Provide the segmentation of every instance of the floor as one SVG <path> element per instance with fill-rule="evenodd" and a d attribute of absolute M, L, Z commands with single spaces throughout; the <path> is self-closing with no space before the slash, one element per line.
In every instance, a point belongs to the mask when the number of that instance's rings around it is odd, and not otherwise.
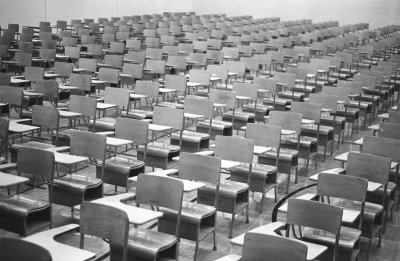
<path fill-rule="evenodd" d="M 217 238 L 218 250 L 213 251 L 213 241 L 211 235 L 200 243 L 197 260 L 203 261 L 214 260 L 230 253 L 241 253 L 241 248 L 231 245 L 228 237 L 229 227 L 231 216 L 228 214 L 218 213 Z M 377 248 L 377 240 L 374 240 L 370 252 L 370 256 L 369 260 L 389 261 L 400 260 L 400 211 L 397 211 L 389 222 L 385 233 L 383 237 L 382 246 Z M 258 226 L 271 222 L 271 213 L 275 205 L 272 190 L 267 195 L 267 197 L 264 202 L 264 209 L 263 214 L 259 214 L 259 206 L 261 198 L 260 193 L 251 193 L 250 200 L 250 223 L 246 225 L 245 220 L 244 213 L 240 213 L 237 217 L 234 227 L 234 236 L 238 235 Z M 79 223 L 79 210 L 72 213 L 69 208 L 64 207 L 57 205 L 53 205 L 53 223 L 55 227 L 70 223 Z M 340 163 L 335 161 L 329 154 L 325 163 L 322 163 L 322 149 L 320 146 L 318 161 L 318 169 L 313 169 L 313 162 L 311 162 L 308 176 L 309 176 L 322 170 L 340 166 Z M 180 245 L 180 251 L 179 260 L 193 260 L 193 255 L 195 246 L 194 242 L 182 239 Z M 300 169 L 300 176 L 297 185 L 291 180 L 290 187 L 291 191 L 312 183 L 307 177 L 305 171 L 304 162 L 300 161 L 299 165 Z M 86 248 L 97 252 L 106 250 L 104 242 L 88 238 Z M 347 132 L 345 138 L 345 143 L 340 145 L 340 150 L 334 150 L 334 155 L 351 150 L 359 150 L 358 146 L 352 145 Z M 27 190 L 24 194 L 45 200 L 47 195 L 47 190 L 38 188 L 33 190 Z M 285 194 L 285 189 L 287 176 L 283 174 L 279 174 L 278 196 L 280 200 Z M 68 235 L 57 239 L 72 245 L 79 246 L 79 237 L 76 235 Z M 362 240 L 361 249 L 360 261 L 366 260 L 365 255 L 367 245 L 367 241 Z M 354 140 L 365 135 L 372 135 L 371 131 L 367 130 L 360 130 L 358 134 L 353 137 Z M 94 175 L 94 168 L 90 166 L 80 170 L 81 173 L 85 173 L 89 175 Z M 0 236 L 20 237 L 17 235 L 6 231 L 0 230 Z M 105 185 L 105 194 L 110 194 L 114 193 L 114 187 L 109 185 Z M 4 195 L 8 193 L 4 190 L 0 190 L 0 195 Z M 119 193 L 125 192 L 123 188 L 119 188 Z M 67 171 L 61 167 L 61 171 Z M 165 140 L 166 136 L 160 139 Z M 151 168 L 145 171 L 150 172 Z M 130 190 L 134 192 L 134 187 Z"/>

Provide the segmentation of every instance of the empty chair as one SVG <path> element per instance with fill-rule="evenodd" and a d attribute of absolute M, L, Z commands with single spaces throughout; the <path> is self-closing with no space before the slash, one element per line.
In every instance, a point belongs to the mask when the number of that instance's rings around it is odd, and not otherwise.
<path fill-rule="evenodd" d="M 27 260 L 36 261 L 53 261 L 52 257 L 48 250 L 37 244 L 26 241 L 20 239 L 5 237 L 0 237 L 0 250 L 2 254 L 3 258 L 9 261 L 29 261 Z"/>

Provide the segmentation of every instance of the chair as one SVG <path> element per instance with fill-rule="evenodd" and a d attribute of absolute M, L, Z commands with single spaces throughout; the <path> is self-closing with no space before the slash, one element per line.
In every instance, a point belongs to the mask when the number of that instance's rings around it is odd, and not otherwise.
<path fill-rule="evenodd" d="M 49 151 L 33 148 L 27 148 L 21 147 L 19 150 L 19 155 L 16 169 L 19 176 L 26 174 L 32 178 L 34 187 L 36 187 L 36 181 L 37 177 L 41 178 L 48 186 L 48 200 L 36 200 L 24 195 L 19 194 L 9 197 L 0 199 L 0 228 L 25 236 L 48 226 L 52 227 L 52 203 L 54 203 L 54 196 L 53 192 L 54 187 L 53 183 L 55 166 L 54 153 Z"/>
<path fill-rule="evenodd" d="M 143 161 L 134 159 L 131 157 L 127 157 L 123 155 L 117 155 L 117 150 L 115 156 L 107 159 L 105 163 L 104 174 L 102 174 L 102 166 L 96 165 L 96 177 L 101 179 L 101 175 L 104 183 L 115 185 L 115 190 L 117 193 L 117 186 L 125 187 L 128 193 L 129 178 L 133 177 L 145 172 L 145 164 L 147 151 L 148 131 L 148 122 L 127 118 L 120 117 L 116 119 L 115 130 L 115 138 L 132 141 L 133 148 L 137 150 L 139 146 L 144 146 L 143 157 Z"/>
<path fill-rule="evenodd" d="M 144 146 L 139 146 L 137 154 L 138 156 L 138 160 L 143 160 L 147 166 L 155 167 L 165 169 L 167 169 L 173 158 L 179 155 L 180 151 L 180 147 L 175 145 L 166 144 L 157 142 L 154 141 L 154 132 L 159 131 L 166 131 L 175 130 L 182 131 L 183 125 L 183 110 L 165 107 L 155 106 L 153 110 L 153 119 L 152 123 L 155 125 L 153 130 L 152 142 L 147 144 L 147 152 L 145 160 L 144 157 Z"/>
<path fill-rule="evenodd" d="M 249 222 L 248 216 L 249 210 L 249 185 L 239 182 L 224 180 L 220 183 L 218 198 L 218 211 L 224 212 L 232 214 L 232 220 L 231 220 L 229 236 L 231 239 L 233 232 L 233 224 L 237 213 L 246 208 L 246 223 Z M 252 168 L 254 146 L 254 142 L 252 140 L 235 137 L 221 136 L 217 136 L 215 142 L 215 151 L 214 156 L 219 158 L 222 160 L 234 161 L 241 164 L 247 164 L 250 174 L 248 179 L 250 179 Z M 198 190 L 198 203 L 214 206 L 216 194 L 216 188 L 213 186 L 206 186 Z"/>
<path fill-rule="evenodd" d="M 196 96 L 198 94 L 202 94 L 202 96 L 207 96 L 210 89 L 210 80 L 211 76 L 210 72 L 205 71 L 201 70 L 195 70 L 193 69 L 189 71 L 189 77 L 187 85 L 189 88 L 187 95 L 188 94 L 190 93 L 190 88 L 194 88 L 195 90 L 194 92 Z M 204 90 L 199 90 L 200 86 L 204 88 Z"/>
<path fill-rule="evenodd" d="M 383 195 L 381 203 L 377 204 L 367 202 L 365 207 L 364 216 L 364 221 L 362 227 L 362 232 L 361 236 L 369 239 L 367 254 L 368 257 L 372 239 L 378 235 L 378 246 L 380 246 L 382 237 L 384 222 L 385 224 L 386 199 L 391 161 L 391 159 L 389 158 L 369 154 L 349 152 L 346 168 L 346 175 L 349 175 L 364 178 L 371 182 L 377 183 L 383 185 Z"/>
<path fill-rule="evenodd" d="M 183 196 L 183 182 L 172 178 L 148 174 L 143 174 L 138 176 L 138 180 L 136 190 L 136 202 L 137 206 L 144 205 L 150 205 L 160 209 L 162 212 L 172 212 L 176 214 L 175 232 L 171 235 L 146 229 L 136 229 L 129 234 L 128 243 L 128 260 L 177 260 L 179 251 L 180 227 Z"/>
<path fill-rule="evenodd" d="M 258 160 L 258 164 L 274 165 L 278 156 L 279 161 L 278 166 L 278 172 L 282 172 L 288 174 L 288 177 L 286 189 L 286 193 L 290 192 L 289 191 L 290 176 L 293 171 L 295 171 L 295 182 L 297 182 L 298 164 L 298 160 L 300 137 L 301 126 L 302 118 L 301 114 L 292 112 L 288 112 L 272 111 L 269 116 L 268 124 L 273 125 L 279 126 L 285 131 L 282 131 L 281 142 L 279 153 L 277 156 L 277 151 L 269 151 L 265 153 L 259 155 Z"/>
<path fill-rule="evenodd" d="M 213 112 L 214 108 L 213 106 L 213 102 L 206 99 L 202 99 L 189 97 L 186 97 L 184 103 L 184 117 L 185 119 L 197 121 L 199 119 L 207 119 L 209 123 L 208 133 L 197 132 L 185 129 L 182 133 L 172 133 L 170 143 L 173 145 L 179 145 L 182 151 L 199 151 L 202 149 L 207 149 L 209 148 L 211 128 L 212 124 Z"/>
<path fill-rule="evenodd" d="M 2 253 L 2 257 L 9 261 L 29 261 L 27 260 L 36 261 L 51 261 L 53 260 L 48 250 L 44 248 L 37 244 L 32 243 L 21 239 L 5 237 L 0 237 L 0 252 Z"/>
<path fill-rule="evenodd" d="M 381 137 L 393 139 L 400 139 L 400 124 L 390 123 L 383 122 L 381 123 L 380 124 L 380 129 L 379 136 Z"/>
<path fill-rule="evenodd" d="M 113 87 L 119 87 L 120 82 L 119 79 L 119 75 L 120 71 L 119 69 L 107 68 L 100 68 L 99 71 L 98 76 L 100 81 L 102 81 L 106 82 L 106 85 Z"/>
<path fill-rule="evenodd" d="M 214 250 L 217 250 L 216 239 L 217 209 L 217 200 L 219 192 L 219 187 L 221 171 L 221 163 L 220 159 L 214 157 L 192 154 L 184 152 L 180 154 L 178 177 L 183 180 L 192 180 L 198 182 L 204 182 L 216 187 L 216 197 L 213 206 L 207 206 L 202 204 L 185 202 L 182 207 L 180 237 L 186 239 L 196 241 L 196 245 L 195 249 L 194 258 L 196 260 L 199 242 L 212 233 L 214 238 Z M 166 233 L 173 234 L 175 233 L 175 226 L 177 217 L 176 213 L 170 212 L 166 212 L 159 220 L 158 227 L 159 231 Z"/>
<path fill-rule="evenodd" d="M 306 235 L 315 235 L 317 238 L 319 234 L 326 234 L 326 232 L 332 233 L 333 249 L 333 260 L 341 260 L 338 256 L 338 249 L 341 232 L 341 226 L 343 211 L 342 209 L 336 206 L 326 204 L 310 200 L 292 198 L 288 200 L 288 208 L 286 220 L 287 227 L 286 232 L 286 238 L 290 235 L 291 229 L 296 237 L 300 235 L 300 239 L 307 242 L 315 243 L 315 241 L 310 238 L 306 237 Z M 326 253 L 325 251 L 316 258 L 323 258 Z M 299 234 L 295 231 L 295 226 L 298 226 Z M 306 230 L 303 228 L 305 227 L 310 228 Z M 321 218 L 322 216 L 326 218 Z"/>
<path fill-rule="evenodd" d="M 55 62 L 54 65 L 54 72 L 55 74 L 59 74 L 63 82 L 65 83 L 72 73 L 73 71 L 73 63 L 57 62 Z"/>
<path fill-rule="evenodd" d="M 323 203 L 326 196 L 328 203 L 343 208 L 342 224 L 339 241 L 339 247 L 336 259 L 343 260 L 353 260 L 358 258 L 361 232 L 364 216 L 365 204 L 367 192 L 368 181 L 362 178 L 345 175 L 340 175 L 320 173 L 318 176 L 317 195 L 322 196 L 321 200 Z M 310 233 L 307 233 L 302 236 L 316 243 L 326 245 L 332 249 L 333 243 L 333 238 L 330 238 L 329 235 L 319 237 Z"/>
<path fill-rule="evenodd" d="M 305 244 L 300 241 L 294 239 L 282 237 L 277 235 L 273 235 L 265 234 L 254 232 L 246 232 L 244 239 L 244 243 L 242 252 L 242 256 L 231 254 L 215 261 L 247 261 L 260 260 L 268 258 L 268 260 L 281 261 L 305 261 L 307 256 L 308 248 Z"/>
<path fill-rule="evenodd" d="M 139 99 L 145 98 L 147 106 L 151 109 L 153 109 L 153 104 L 158 105 L 159 89 L 159 83 L 150 81 L 137 81 L 134 90 L 135 93 L 129 96 L 134 100 L 134 107 L 136 107 L 136 100 L 141 100 Z M 134 109 L 132 110 L 128 110 L 126 115 L 122 115 L 129 117 L 137 119 L 151 119 L 153 116 L 153 112 L 148 110 L 140 109 Z"/>
<path fill-rule="evenodd" d="M 260 211 L 262 214 L 264 202 L 265 193 L 274 188 L 275 198 L 275 203 L 277 200 L 277 175 L 280 150 L 281 132 L 281 127 L 267 124 L 256 124 L 252 123 L 247 125 L 245 137 L 254 141 L 255 146 L 261 147 L 258 153 L 256 148 L 255 154 L 259 155 L 264 153 L 263 148 L 271 147 L 276 152 L 277 156 L 274 165 L 254 164 L 252 169 L 250 178 L 249 178 L 248 167 L 244 165 L 237 166 L 231 169 L 231 180 L 246 183 L 250 179 L 250 190 L 256 192 L 262 192 Z"/>
<path fill-rule="evenodd" d="M 90 94 L 92 91 L 92 76 L 89 74 L 84 74 L 72 73 L 70 76 L 70 83 L 69 81 L 70 86 L 77 87 L 79 87 L 75 90 L 72 90 L 71 93 L 77 95 L 83 95 Z"/>
<path fill-rule="evenodd" d="M 53 199 L 53 203 L 61 205 L 71 207 L 71 211 L 73 211 L 73 207 L 80 204 L 83 201 L 88 201 L 103 197 L 103 184 L 102 180 L 104 173 L 106 150 L 106 136 L 99 134 L 74 130 L 71 130 L 70 154 L 89 158 L 92 163 L 102 165 L 102 170 L 101 179 L 93 178 L 78 174 L 68 174 L 55 180 L 54 182 Z"/>
<path fill-rule="evenodd" d="M 292 112 L 299 113 L 302 115 L 302 120 L 309 120 L 314 123 L 310 123 L 307 125 L 316 125 L 316 133 L 312 134 L 303 131 L 303 127 L 301 128 L 300 137 L 299 157 L 306 159 L 306 173 L 308 173 L 308 169 L 310 158 L 314 158 L 315 164 L 315 170 L 317 168 L 318 145 L 320 133 L 320 121 L 322 109 L 322 105 L 317 103 L 308 103 L 292 102 L 291 108 Z"/>

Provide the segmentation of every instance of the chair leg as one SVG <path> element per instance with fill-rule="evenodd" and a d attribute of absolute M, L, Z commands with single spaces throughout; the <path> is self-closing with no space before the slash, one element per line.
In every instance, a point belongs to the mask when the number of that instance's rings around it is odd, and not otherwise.
<path fill-rule="evenodd" d="M 217 249 L 216 234 L 216 229 L 214 229 L 213 234 L 213 239 L 214 243 L 213 250 L 216 251 Z"/>
<path fill-rule="evenodd" d="M 194 255 L 194 259 L 192 260 L 196 261 L 197 255 L 199 244 L 199 240 L 197 237 L 195 248 Z"/>
<path fill-rule="evenodd" d="M 289 186 L 291 173 L 290 174 L 289 172 L 287 181 L 286 192 L 284 193 L 288 194 L 289 190 Z"/>
<path fill-rule="evenodd" d="M 309 162 L 310 160 L 309 155 L 308 155 L 306 163 L 306 175 L 308 175 Z M 297 175 L 295 175 L 295 183 L 297 183 Z"/>
<path fill-rule="evenodd" d="M 246 221 L 245 221 L 248 225 L 249 221 L 249 203 L 247 203 L 246 208 Z"/>
<path fill-rule="evenodd" d="M 263 207 L 265 195 L 265 191 L 263 191 L 262 194 L 261 204 L 260 209 L 260 214 L 264 213 L 263 212 Z"/>
<path fill-rule="evenodd" d="M 366 260 L 367 261 L 369 260 L 369 255 L 371 243 L 372 239 L 369 239 L 368 242 L 367 252 L 366 255 L 367 253 Z"/>
<path fill-rule="evenodd" d="M 274 201 L 276 204 L 277 200 L 277 186 L 275 186 L 274 189 Z"/>
<path fill-rule="evenodd" d="M 233 228 L 235 217 L 235 213 L 232 213 L 232 217 L 230 227 L 229 238 L 232 238 L 233 233 L 232 230 L 233 232 Z"/>
<path fill-rule="evenodd" d="M 325 163 L 326 157 L 327 145 L 325 145 L 324 149 L 323 162 L 324 163 Z"/>
<path fill-rule="evenodd" d="M 315 169 L 317 169 L 317 159 L 318 153 L 316 153 L 314 158 L 315 162 Z"/>

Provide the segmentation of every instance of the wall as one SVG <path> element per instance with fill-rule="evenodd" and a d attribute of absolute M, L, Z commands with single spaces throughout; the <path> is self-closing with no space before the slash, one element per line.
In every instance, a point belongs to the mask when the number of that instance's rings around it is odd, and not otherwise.
<path fill-rule="evenodd" d="M 311 19 L 315 22 L 334 20 L 339 21 L 340 25 L 353 24 L 360 22 L 366 22 L 370 23 L 370 28 L 376 28 L 391 24 L 400 24 L 400 0 L 279 0 L 281 1 L 272 0 L 193 0 L 193 6 L 191 10 L 199 14 L 216 13 L 225 13 L 229 16 L 247 15 L 251 15 L 256 18 L 269 17 L 281 17 L 282 20 Z"/>

